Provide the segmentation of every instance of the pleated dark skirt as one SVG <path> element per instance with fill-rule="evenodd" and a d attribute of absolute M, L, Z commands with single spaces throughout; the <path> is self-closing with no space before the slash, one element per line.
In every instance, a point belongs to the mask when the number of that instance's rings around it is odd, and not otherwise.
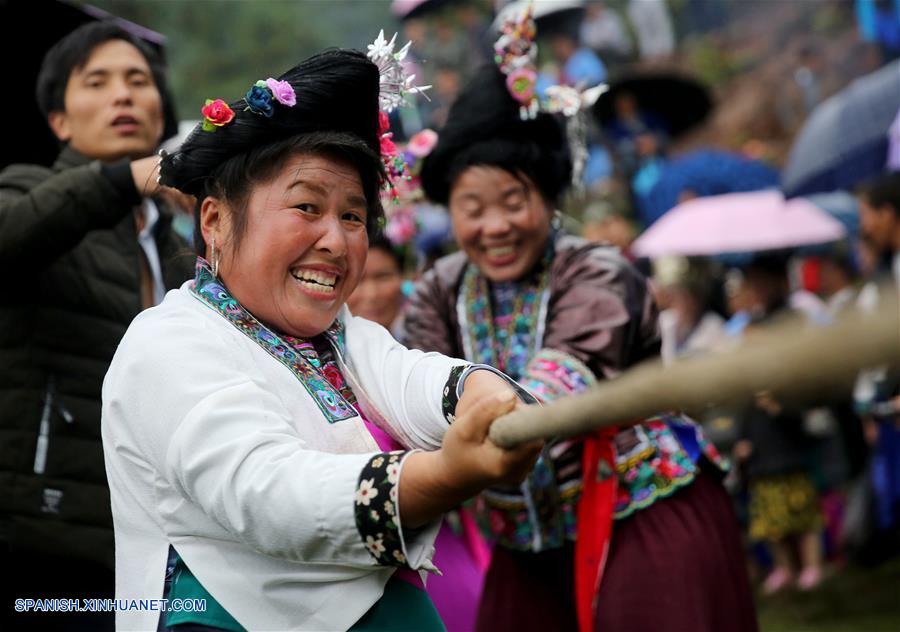
<path fill-rule="evenodd" d="M 728 496 L 714 476 L 703 473 L 688 487 L 615 524 L 609 559 L 599 593 L 595 624 L 596 632 L 755 632 L 758 626 L 737 525 Z M 573 545 L 562 549 L 536 554 L 495 549 L 478 614 L 479 632 L 577 630 L 574 600 Z"/>

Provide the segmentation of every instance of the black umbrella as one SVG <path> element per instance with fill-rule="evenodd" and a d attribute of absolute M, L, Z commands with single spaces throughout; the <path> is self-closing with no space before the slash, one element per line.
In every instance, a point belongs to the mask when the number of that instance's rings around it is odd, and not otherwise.
<path fill-rule="evenodd" d="M 499 32 L 506 19 L 516 19 L 523 14 L 529 5 L 532 7 L 532 14 L 539 38 L 547 38 L 559 35 L 568 35 L 577 40 L 579 36 L 580 25 L 583 20 L 585 11 L 585 0 L 517 0 L 504 6 L 495 18 L 492 27 L 494 31 Z"/>
<path fill-rule="evenodd" d="M 100 10 L 86 5 L 81 7 L 59 0 L 32 0 L 28 1 L 0 0 L 0 58 L 4 59 L 4 79 L 7 95 L 3 100 L 3 120 L 8 124 L 15 120 L 15 126 L 10 130 L 20 138 L 22 142 L 10 142 L 8 137 L 0 146 L 0 169 L 11 163 L 51 164 L 59 153 L 59 142 L 50 130 L 45 118 L 38 108 L 35 96 L 36 79 L 45 53 L 61 38 L 79 26 L 94 20 L 113 17 Z M 162 56 L 164 37 L 148 29 L 117 18 L 118 24 L 145 41 Z M 178 123 L 172 99 L 167 93 L 162 94 L 164 121 L 163 141 L 177 134 Z"/>
<path fill-rule="evenodd" d="M 619 94 L 627 93 L 635 98 L 639 110 L 663 122 L 670 137 L 676 137 L 703 122 L 709 115 L 713 107 L 713 101 L 707 88 L 699 81 L 687 76 L 668 73 L 629 75 L 612 83 L 609 90 L 600 97 L 594 107 L 594 113 L 603 127 L 607 127 L 614 122 L 616 115 L 614 105 Z"/>

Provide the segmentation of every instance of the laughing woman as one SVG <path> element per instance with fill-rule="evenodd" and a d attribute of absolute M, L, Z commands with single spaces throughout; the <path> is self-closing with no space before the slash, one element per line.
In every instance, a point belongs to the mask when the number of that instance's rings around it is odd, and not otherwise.
<path fill-rule="evenodd" d="M 242 100 L 208 102 L 203 122 L 178 152 L 161 160 L 161 182 L 197 197 L 197 276 L 136 319 L 121 342 L 103 386 L 103 436 L 116 536 L 117 598 L 206 598 L 205 612 L 119 611 L 116 622 L 123 629 L 381 629 L 442 629 L 442 625 L 424 591 L 418 570 L 432 571 L 433 542 L 442 513 L 489 484 L 524 477 L 540 446 L 503 451 L 485 439 L 491 420 L 514 407 L 514 391 L 501 375 L 447 357 L 403 349 L 380 326 L 351 316 L 343 305 L 363 274 L 369 237 L 383 216 L 378 193 L 384 174 L 379 152 L 379 68 L 360 53 L 333 50 L 308 59 L 279 78 L 256 83 Z"/>
<path fill-rule="evenodd" d="M 497 366 L 546 401 L 583 390 L 659 353 L 656 311 L 645 279 L 613 249 L 566 235 L 554 228 L 554 207 L 570 179 L 569 147 L 561 124 L 549 113 L 524 116 L 500 70 L 491 64 L 480 71 L 451 108 L 437 145 L 423 165 L 422 180 L 427 197 L 448 206 L 460 252 L 440 260 L 418 285 L 405 316 L 407 345 Z M 523 485 L 491 488 L 482 495 L 495 546 L 478 615 L 478 630 L 626 630 L 638 632 L 659 630 L 750 631 L 757 627 L 735 519 L 719 479 L 721 460 L 690 420 L 666 413 L 619 432 L 550 444 Z"/>

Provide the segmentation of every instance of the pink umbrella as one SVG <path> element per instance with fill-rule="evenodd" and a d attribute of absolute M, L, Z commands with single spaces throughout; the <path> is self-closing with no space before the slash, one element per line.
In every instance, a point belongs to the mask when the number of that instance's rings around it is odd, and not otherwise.
<path fill-rule="evenodd" d="M 397 16 L 402 18 L 427 0 L 394 0 L 391 4 L 391 11 Z"/>
<path fill-rule="evenodd" d="M 451 4 L 456 0 L 393 0 L 391 4 L 391 12 L 399 19 L 404 20 L 415 17 L 421 17 L 426 14 L 435 12 L 447 5 Z"/>
<path fill-rule="evenodd" d="M 678 205 L 657 221 L 634 242 L 632 249 L 637 256 L 648 257 L 706 255 L 779 249 L 839 240 L 846 235 L 846 230 L 840 222 L 804 198 L 785 200 L 780 192 L 772 190 L 697 198 Z"/>

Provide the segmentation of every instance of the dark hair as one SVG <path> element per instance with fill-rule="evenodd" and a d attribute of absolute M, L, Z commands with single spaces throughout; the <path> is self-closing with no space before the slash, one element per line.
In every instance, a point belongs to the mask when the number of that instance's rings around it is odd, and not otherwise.
<path fill-rule="evenodd" d="M 851 278 L 856 277 L 859 273 L 859 265 L 854 252 L 850 248 L 847 242 L 839 242 L 834 246 L 830 250 L 824 257 L 824 261 L 828 262 Z"/>
<path fill-rule="evenodd" d="M 437 145 L 424 161 L 421 175 L 424 192 L 432 201 L 447 205 L 452 185 L 463 171 L 477 165 L 499 167 L 521 180 L 524 175 L 532 181 L 547 202 L 555 204 L 570 183 L 572 164 L 563 126 L 555 116 L 543 112 L 531 120 L 521 120 L 519 105 L 507 91 L 505 77 L 493 63 L 482 67 L 450 109 L 447 123 L 440 132 Z"/>
<path fill-rule="evenodd" d="M 770 279 L 777 280 L 786 279 L 788 274 L 789 254 L 787 251 L 770 251 L 755 255 L 745 267 L 745 274 L 755 273 Z"/>
<path fill-rule="evenodd" d="M 871 206 L 875 207 L 890 206 L 896 215 L 900 216 L 900 172 L 892 172 L 884 174 L 860 187 L 859 192 L 867 201 Z"/>
<path fill-rule="evenodd" d="M 244 97 L 229 104 L 234 113 L 233 121 L 211 132 L 198 125 L 177 152 L 163 157 L 160 169 L 161 183 L 197 197 L 195 247 L 202 253 L 206 247 L 199 230 L 199 207 L 205 197 L 215 195 L 228 200 L 236 213 L 233 238 L 239 241 L 245 225 L 241 212 L 251 186 L 271 176 L 283 160 L 298 153 L 318 154 L 347 162 L 359 171 L 368 207 L 367 230 L 371 235 L 376 233 L 383 214 L 378 189 L 385 176 L 380 154 L 378 95 L 379 91 L 379 72 L 377 67 L 361 52 L 335 49 L 324 52 L 307 59 L 280 76 L 278 80 L 288 82 L 296 94 L 296 105 L 289 107 L 275 103 L 272 116 L 263 116 L 250 111 Z"/>
<path fill-rule="evenodd" d="M 112 21 L 106 20 L 85 24 L 75 29 L 52 46 L 45 55 L 36 81 L 36 97 L 39 108 L 46 119 L 52 111 L 65 111 L 65 91 L 72 73 L 83 68 L 97 47 L 111 40 L 122 40 L 137 48 L 147 62 L 161 100 L 164 122 L 164 129 L 160 141 L 176 136 L 178 123 L 173 101 L 167 87 L 164 63 L 155 50 L 142 40 Z"/>
<path fill-rule="evenodd" d="M 393 245 L 382 233 L 370 239 L 369 244 L 369 250 L 375 249 L 380 250 L 389 255 L 395 262 L 401 274 L 405 267 L 405 259 L 404 252 Z"/>
<path fill-rule="evenodd" d="M 198 195 L 195 209 L 194 246 L 196 254 L 205 255 L 206 245 L 200 225 L 200 208 L 204 197 L 212 196 L 227 200 L 231 211 L 232 243 L 235 250 L 239 247 L 247 226 L 246 204 L 253 186 L 266 181 L 275 175 L 280 165 L 292 156 L 300 154 L 318 155 L 346 163 L 355 168 L 360 177 L 367 204 L 366 229 L 370 236 L 377 236 L 384 213 L 379 194 L 383 168 L 380 158 L 359 138 L 344 132 L 314 132 L 297 135 L 253 148 L 246 152 L 229 158 L 215 168 L 202 182 L 202 189 Z"/>

